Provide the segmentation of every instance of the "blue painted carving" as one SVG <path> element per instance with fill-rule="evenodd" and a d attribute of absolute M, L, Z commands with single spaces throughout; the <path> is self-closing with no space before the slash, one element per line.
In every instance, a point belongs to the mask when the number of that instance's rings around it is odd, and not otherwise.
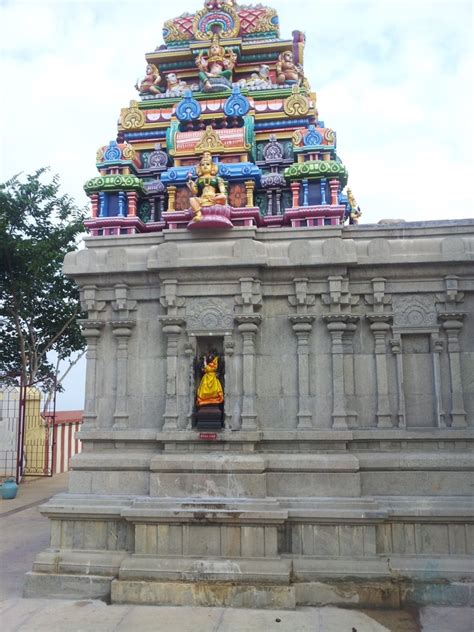
<path fill-rule="evenodd" d="M 326 188 L 327 180 L 326 178 L 322 178 L 320 182 L 321 194 L 321 203 L 322 205 L 326 205 L 327 204 L 326 197 Z"/>
<path fill-rule="evenodd" d="M 259 180 L 261 175 L 261 171 L 254 163 L 218 163 L 218 175 L 230 181 L 249 179 Z M 186 167 L 174 167 L 162 173 L 159 177 L 165 185 L 186 183 L 190 172 L 195 179 L 196 176 L 195 167 L 184 166 Z"/>
<path fill-rule="evenodd" d="M 310 125 L 307 134 L 304 135 L 303 141 L 305 146 L 317 146 L 322 144 L 323 140 L 322 136 L 316 129 L 315 125 Z"/>
<path fill-rule="evenodd" d="M 119 207 L 119 216 L 124 217 L 128 216 L 127 215 L 127 201 L 126 194 L 123 192 L 119 192 L 118 209 Z"/>
<path fill-rule="evenodd" d="M 309 186 L 308 179 L 304 179 L 302 182 L 303 188 L 303 206 L 308 206 L 309 200 Z"/>
<path fill-rule="evenodd" d="M 165 190 L 164 184 L 159 180 L 154 180 L 156 181 L 145 182 L 144 185 L 146 192 L 152 194 L 156 194 L 163 193 Z"/>
<path fill-rule="evenodd" d="M 118 160 L 122 157 L 122 153 L 116 141 L 110 141 L 108 146 L 104 153 L 104 161 L 114 161 Z"/>
<path fill-rule="evenodd" d="M 180 122 L 187 122 L 197 120 L 201 114 L 201 107 L 198 101 L 192 97 L 192 93 L 189 89 L 184 93 L 184 97 L 181 102 L 177 105 L 176 112 L 176 116 Z"/>
<path fill-rule="evenodd" d="M 107 196 L 105 192 L 101 191 L 100 193 L 99 191 L 99 217 L 107 217 L 108 215 L 108 203 Z"/>
<path fill-rule="evenodd" d="M 224 105 L 224 112 L 228 117 L 235 116 L 243 117 L 248 113 L 250 109 L 250 105 L 247 98 L 241 94 L 241 90 L 239 86 L 234 86 L 232 90 L 232 94 L 226 101 Z"/>

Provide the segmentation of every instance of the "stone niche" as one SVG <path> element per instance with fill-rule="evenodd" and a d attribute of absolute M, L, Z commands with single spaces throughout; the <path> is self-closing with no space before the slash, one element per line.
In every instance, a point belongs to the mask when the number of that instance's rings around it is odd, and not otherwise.
<path fill-rule="evenodd" d="M 118 603 L 182 604 L 285 608 L 322 603 L 395 606 L 414 603 L 467 604 L 473 565 L 472 455 L 474 406 L 474 222 L 466 220 L 397 225 L 283 229 L 236 228 L 220 237 L 180 232 L 88 239 L 85 250 L 67 256 L 64 272 L 78 283 L 87 317 L 81 324 L 88 343 L 85 423 L 80 435 L 84 451 L 73 458 L 69 492 L 50 499 L 40 510 L 51 519 L 51 546 L 38 555 L 25 583 L 25 595 L 101 599 Z M 214 433 L 195 428 L 196 359 L 213 343 L 224 363 L 223 426 Z"/>

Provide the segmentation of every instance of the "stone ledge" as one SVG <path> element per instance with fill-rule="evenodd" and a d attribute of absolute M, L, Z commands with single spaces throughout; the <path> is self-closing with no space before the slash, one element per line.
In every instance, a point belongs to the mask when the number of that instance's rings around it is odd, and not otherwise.
<path fill-rule="evenodd" d="M 32 572 L 27 572 L 23 592 L 24 598 L 42 598 L 46 597 L 52 599 L 56 598 L 63 599 L 96 599 L 108 601 L 110 596 L 112 578 L 108 577 L 89 575 L 51 574 Z"/>
<path fill-rule="evenodd" d="M 208 582 L 191 583 L 177 582 L 150 582 L 114 580 L 111 586 L 111 603 L 116 604 L 140 604 L 186 606 L 206 606 L 244 608 L 294 609 L 296 605 L 295 590 L 293 586 L 265 585 L 234 585 L 226 583 L 217 583 L 213 584 Z"/>
<path fill-rule="evenodd" d="M 237 582 L 241 583 L 256 582 L 266 584 L 290 584 L 291 560 L 264 558 L 247 559 L 243 558 L 216 559 L 208 558 L 182 558 L 176 557 L 172 558 L 134 555 L 125 559 L 120 567 L 119 580 L 140 581 L 144 580 L 153 581 L 222 582 Z"/>

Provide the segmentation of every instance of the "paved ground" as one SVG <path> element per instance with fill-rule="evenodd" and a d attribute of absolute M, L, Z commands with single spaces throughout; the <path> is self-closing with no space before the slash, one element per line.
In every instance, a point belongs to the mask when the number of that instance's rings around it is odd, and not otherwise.
<path fill-rule="evenodd" d="M 16 499 L 0 502 L 0 632 L 113 632 L 315 632 L 474 632 L 472 609 L 428 608 L 418 612 L 394 611 L 361 611 L 332 608 L 303 608 L 295 611 L 247 610 L 242 609 L 132 606 L 109 606 L 97 601 L 70 601 L 21 599 L 24 573 L 30 570 L 36 553 L 47 547 L 49 531 L 48 521 L 39 514 L 38 506 L 52 495 L 67 488 L 67 474 L 51 478 L 30 480 L 22 484 Z"/>

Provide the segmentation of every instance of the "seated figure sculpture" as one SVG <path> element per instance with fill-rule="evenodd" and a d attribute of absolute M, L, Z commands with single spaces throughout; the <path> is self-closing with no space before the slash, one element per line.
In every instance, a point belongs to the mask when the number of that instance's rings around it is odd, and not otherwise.
<path fill-rule="evenodd" d="M 192 173 L 188 173 L 188 186 L 194 196 L 190 198 L 190 203 L 194 216 L 194 221 L 200 221 L 202 218 L 202 209 L 216 205 L 223 205 L 227 204 L 227 198 L 224 180 L 217 175 L 218 167 L 213 163 L 211 152 L 204 152 L 201 160 L 196 169 L 198 177 L 196 181 L 192 181 Z"/>
<path fill-rule="evenodd" d="M 277 76 L 277 83 L 280 85 L 304 85 L 305 83 L 304 71 L 302 65 L 294 63 L 293 53 L 290 51 L 286 51 L 280 54 L 278 62 L 276 66 Z"/>
<path fill-rule="evenodd" d="M 165 95 L 168 97 L 176 97 L 183 96 L 188 87 L 185 81 L 178 79 L 176 73 L 170 73 L 166 75 L 167 85 Z"/>
<path fill-rule="evenodd" d="M 161 81 L 161 76 L 157 67 L 153 64 L 148 64 L 146 67 L 146 74 L 143 80 L 140 82 L 137 80 L 135 87 L 140 94 L 160 94 L 161 92 L 159 85 Z"/>
<path fill-rule="evenodd" d="M 201 52 L 195 61 L 199 69 L 199 77 L 201 84 L 201 91 L 208 92 L 219 91 L 232 88 L 232 74 L 237 58 L 236 54 L 232 51 L 227 51 L 220 45 L 219 37 L 216 33 L 212 39 L 207 58 Z"/>

